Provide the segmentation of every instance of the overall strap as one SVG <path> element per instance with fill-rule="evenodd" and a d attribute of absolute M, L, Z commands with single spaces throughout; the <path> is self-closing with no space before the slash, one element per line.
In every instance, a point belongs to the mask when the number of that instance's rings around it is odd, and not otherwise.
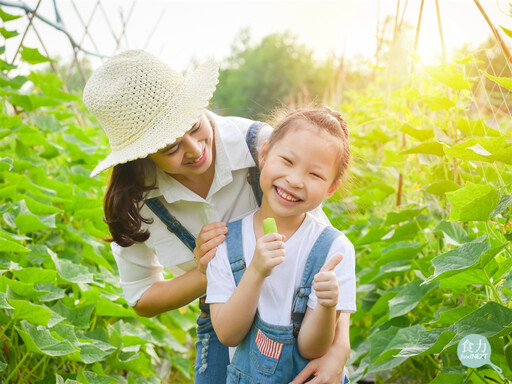
<path fill-rule="evenodd" d="M 321 268 L 325 263 L 326 258 L 333 241 L 339 236 L 339 231 L 329 226 L 324 229 L 314 244 L 306 262 L 306 263 L 301 283 L 294 299 L 292 309 L 292 321 L 294 330 L 293 332 L 296 338 L 297 337 L 303 317 L 306 311 L 308 299 L 311 292 L 311 287 L 314 276 L 319 272 Z"/>
<path fill-rule="evenodd" d="M 145 203 L 166 226 L 169 231 L 173 233 L 193 252 L 195 245 L 195 237 L 183 226 L 181 224 L 178 219 L 177 219 L 168 211 L 160 200 L 156 198 L 152 198 L 145 200 Z"/>
<path fill-rule="evenodd" d="M 227 253 L 231 268 L 235 281 L 237 287 L 246 269 L 246 265 L 243 253 L 242 230 L 242 220 L 238 220 L 227 224 L 228 232 L 226 238 Z"/>
<path fill-rule="evenodd" d="M 253 167 L 249 168 L 248 181 L 252 188 L 259 207 L 261 205 L 262 193 L 259 182 L 260 177 L 260 173 L 257 149 L 256 148 L 256 144 L 258 133 L 260 129 L 264 124 L 263 122 L 255 121 L 250 127 L 247 133 L 246 138 L 246 142 L 252 157 L 256 165 Z"/>

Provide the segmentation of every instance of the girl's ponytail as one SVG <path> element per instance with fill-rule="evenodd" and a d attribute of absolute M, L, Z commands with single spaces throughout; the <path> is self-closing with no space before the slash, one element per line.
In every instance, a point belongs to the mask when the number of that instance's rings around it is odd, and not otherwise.
<path fill-rule="evenodd" d="M 137 242 L 143 242 L 147 240 L 150 234 L 148 230 L 141 231 L 141 227 L 142 223 L 151 224 L 153 220 L 143 218 L 140 214 L 143 201 L 147 192 L 154 189 L 154 184 L 149 186 L 146 185 L 147 162 L 151 160 L 146 159 L 139 159 L 125 163 L 116 165 L 113 169 L 109 185 L 107 189 L 104 201 L 104 222 L 108 225 L 112 238 L 105 240 L 110 241 L 114 241 L 121 246 L 126 247 L 130 246 Z"/>

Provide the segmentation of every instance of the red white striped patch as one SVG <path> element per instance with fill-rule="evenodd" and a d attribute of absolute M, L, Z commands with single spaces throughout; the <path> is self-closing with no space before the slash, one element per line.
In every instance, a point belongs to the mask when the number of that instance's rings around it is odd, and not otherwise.
<path fill-rule="evenodd" d="M 270 339 L 260 330 L 258 329 L 255 339 L 256 344 L 260 352 L 265 356 L 275 359 L 279 359 L 283 348 L 283 344 Z"/>

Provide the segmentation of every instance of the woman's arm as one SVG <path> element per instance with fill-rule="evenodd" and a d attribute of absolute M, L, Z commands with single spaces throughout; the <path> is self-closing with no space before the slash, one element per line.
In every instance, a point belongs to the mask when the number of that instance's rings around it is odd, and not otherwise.
<path fill-rule="evenodd" d="M 166 280 L 158 281 L 154 283 L 147 289 L 134 307 L 134 311 L 140 316 L 147 317 L 152 317 L 167 311 L 179 308 L 191 302 L 205 293 L 207 283 L 205 275 L 196 268 L 181 276 Z"/>

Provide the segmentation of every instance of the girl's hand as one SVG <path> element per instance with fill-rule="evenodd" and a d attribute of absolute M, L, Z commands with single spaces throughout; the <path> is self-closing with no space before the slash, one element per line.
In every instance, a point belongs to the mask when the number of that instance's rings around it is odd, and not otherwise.
<path fill-rule="evenodd" d="M 225 222 L 214 222 L 204 226 L 196 239 L 196 246 L 194 250 L 195 260 L 199 270 L 204 274 L 206 273 L 206 268 L 208 263 L 215 255 L 217 250 L 217 246 L 221 244 L 225 239 L 225 235 L 228 230 Z"/>
<path fill-rule="evenodd" d="M 315 275 L 313 287 L 315 290 L 318 300 L 318 304 L 324 307 L 332 307 L 337 306 L 339 290 L 337 277 L 333 269 L 340 263 L 343 258 L 343 254 L 338 254 L 333 257 L 325 264 L 322 267 L 319 272 Z"/>
<path fill-rule="evenodd" d="M 326 353 L 325 355 L 317 359 L 311 360 L 306 366 L 294 379 L 290 384 L 304 384 L 306 381 L 311 384 L 337 384 L 341 382 L 343 371 L 343 365 L 340 365 L 340 360 L 334 354 Z M 311 376 L 315 377 L 309 381 L 308 380 Z"/>
<path fill-rule="evenodd" d="M 270 233 L 260 237 L 257 241 L 254 256 L 249 267 L 253 269 L 264 278 L 270 275 L 274 267 L 284 262 L 285 252 L 284 236 L 278 233 Z"/>

